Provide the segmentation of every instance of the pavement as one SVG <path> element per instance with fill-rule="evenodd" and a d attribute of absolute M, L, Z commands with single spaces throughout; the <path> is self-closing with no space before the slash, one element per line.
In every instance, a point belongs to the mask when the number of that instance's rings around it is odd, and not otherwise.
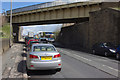
<path fill-rule="evenodd" d="M 0 53 L 1 55 L 3 51 L 2 48 L 2 37 L 0 40 Z"/>
<path fill-rule="evenodd" d="M 61 55 L 62 57 L 63 66 L 62 64 L 62 70 L 61 72 L 57 72 L 53 70 L 48 70 L 42 71 L 36 70 L 38 71 L 33 71 L 29 73 L 28 74 L 25 68 L 26 66 L 26 55 L 27 55 L 25 51 L 23 50 L 25 49 L 24 44 L 20 44 L 20 43 L 18 44 L 14 44 L 12 48 L 7 51 L 3 56 L 2 63 L 3 61 L 2 68 L 2 72 L 3 70 L 2 76 L 5 80 L 6 78 L 27 79 L 31 79 L 35 80 L 38 79 L 38 80 L 43 78 L 54 79 L 58 79 L 56 78 L 63 79 L 74 79 L 72 78 L 81 79 L 90 80 L 96 79 L 96 80 L 100 79 L 109 80 L 117 80 L 117 79 L 119 76 L 119 61 L 116 60 L 111 58 L 107 58 L 102 56 L 95 55 L 88 53 L 83 52 L 69 49 L 57 47 L 57 49 Z"/>
<path fill-rule="evenodd" d="M 23 78 L 23 74 L 24 70 L 23 71 L 24 67 L 23 68 L 24 64 L 23 57 L 24 52 L 23 49 L 23 45 L 21 44 L 14 44 L 11 49 L 10 49 L 6 52 L 3 54 L 2 59 L 2 77 L 5 78 Z"/>

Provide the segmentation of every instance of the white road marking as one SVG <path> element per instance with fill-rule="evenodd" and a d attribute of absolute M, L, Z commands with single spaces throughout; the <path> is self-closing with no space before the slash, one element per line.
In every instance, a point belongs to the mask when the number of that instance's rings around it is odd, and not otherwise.
<path fill-rule="evenodd" d="M 25 72 L 23 75 L 24 78 L 28 78 L 28 76 Z"/>
<path fill-rule="evenodd" d="M 25 57 L 23 57 L 23 60 L 27 60 L 27 58 Z"/>
<path fill-rule="evenodd" d="M 28 79 L 29 77 L 26 72 L 25 74 L 24 72 L 23 77 L 23 78 Z M 27 58 L 25 57 L 23 57 L 23 60 L 27 60 Z"/>
<path fill-rule="evenodd" d="M 120 61 L 112 60 L 111 60 L 106 57 L 103 57 L 101 55 L 100 58 L 105 59 L 107 60 L 105 61 L 113 61 L 117 63 Z M 99 57 L 99 56 L 95 55 L 91 54 L 86 54 L 89 55 Z M 78 51 L 71 51 L 74 52 L 80 52 Z M 65 50 L 66 50 L 66 49 L 65 48 Z"/>
<path fill-rule="evenodd" d="M 85 58 L 75 54 L 72 54 L 83 59 L 88 61 L 92 61 L 92 60 Z"/>
<path fill-rule="evenodd" d="M 106 65 L 102 65 L 110 69 L 114 70 L 118 72 L 119 70 Z"/>
<path fill-rule="evenodd" d="M 81 58 L 88 61 L 93 61 L 91 60 L 86 58 L 75 54 L 72 54 L 73 55 Z M 66 53 L 71 54 L 70 52 L 64 51 Z M 62 51 L 62 50 L 61 49 L 61 51 Z"/>
<path fill-rule="evenodd" d="M 65 54 L 69 56 L 73 57 L 79 60 L 77 57 L 80 57 L 82 59 L 84 59 L 83 61 L 83 62 L 88 63 L 86 64 L 91 64 L 87 62 L 85 62 L 88 61 L 91 61 L 92 63 L 96 63 L 96 61 L 93 61 L 84 57 L 74 54 L 71 54 L 71 53 L 67 51 L 60 50 L 58 51 L 65 52 L 62 54 Z M 109 71 L 107 69 L 107 71 L 103 69 L 100 68 L 102 67 L 98 67 L 98 69 L 100 69 L 109 73 L 115 76 L 118 76 L 118 72 L 120 72 L 119 70 L 106 65 L 101 64 L 97 63 L 100 65 L 112 70 L 116 72 L 112 72 L 116 74 L 113 74 Z M 97 69 L 96 65 L 95 66 Z M 74 57 L 75 55 L 76 57 Z M 87 60 L 85 61 L 84 61 L 85 60 Z"/>
<path fill-rule="evenodd" d="M 25 53 L 26 53 L 26 51 L 22 51 Z"/>

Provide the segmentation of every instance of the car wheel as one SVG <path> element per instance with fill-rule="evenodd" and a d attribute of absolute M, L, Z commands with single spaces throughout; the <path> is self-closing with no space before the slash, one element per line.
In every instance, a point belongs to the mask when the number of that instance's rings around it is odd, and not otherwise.
<path fill-rule="evenodd" d="M 96 54 L 96 51 L 94 50 L 92 50 L 92 54 Z"/>
<path fill-rule="evenodd" d="M 120 60 L 120 54 L 118 52 L 116 55 L 116 59 L 119 60 Z"/>
<path fill-rule="evenodd" d="M 61 68 L 59 68 L 55 71 L 60 72 L 61 70 Z"/>
<path fill-rule="evenodd" d="M 108 57 L 108 53 L 106 52 L 104 52 L 104 56 Z"/>

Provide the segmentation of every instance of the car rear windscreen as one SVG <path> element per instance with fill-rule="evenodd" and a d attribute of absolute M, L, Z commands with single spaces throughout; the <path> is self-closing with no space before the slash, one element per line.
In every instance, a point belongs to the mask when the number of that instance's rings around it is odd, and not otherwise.
<path fill-rule="evenodd" d="M 33 48 L 33 52 L 46 51 L 56 51 L 54 47 L 52 46 L 34 46 Z"/>

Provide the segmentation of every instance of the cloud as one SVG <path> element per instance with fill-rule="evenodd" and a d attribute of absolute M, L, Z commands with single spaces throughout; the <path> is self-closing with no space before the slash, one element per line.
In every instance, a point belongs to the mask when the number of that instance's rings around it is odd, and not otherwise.
<path fill-rule="evenodd" d="M 51 24 L 47 25 L 40 25 L 26 26 L 22 26 L 23 28 L 23 35 L 27 35 L 29 31 L 30 32 L 34 32 L 34 34 L 37 34 L 38 31 L 43 31 L 47 32 L 45 31 L 52 32 L 53 32 L 57 30 L 60 30 L 62 26 L 62 24 Z"/>

